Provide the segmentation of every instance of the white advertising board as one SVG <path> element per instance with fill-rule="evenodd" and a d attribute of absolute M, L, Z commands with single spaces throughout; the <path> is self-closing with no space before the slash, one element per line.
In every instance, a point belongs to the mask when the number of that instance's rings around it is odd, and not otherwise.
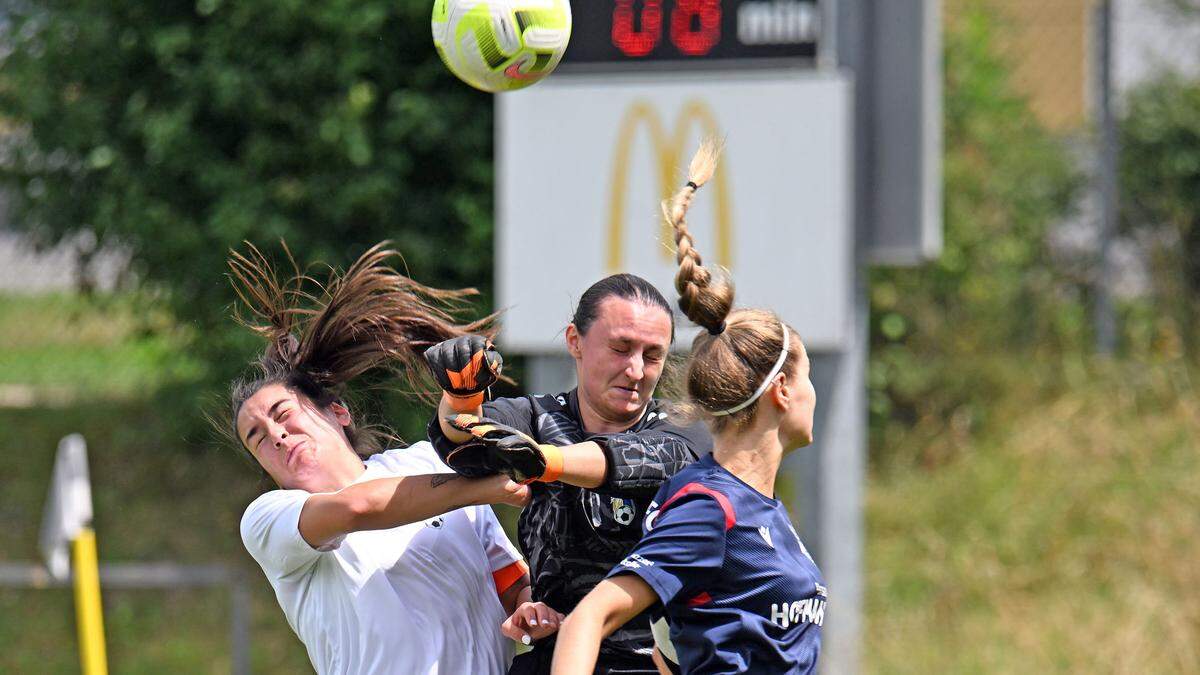
<path fill-rule="evenodd" d="M 505 310 L 500 340 L 505 349 L 520 353 L 558 352 L 576 300 L 589 285 L 609 274 L 628 271 L 652 281 L 674 306 L 674 244 L 660 214 L 660 201 L 685 183 L 687 163 L 703 137 L 716 134 L 727 141 L 719 172 L 696 197 L 687 221 L 706 264 L 728 267 L 737 287 L 736 305 L 771 308 L 799 330 L 810 350 L 839 350 L 851 329 L 853 288 L 852 137 L 852 86 L 847 76 L 838 73 L 791 70 L 688 75 L 627 75 L 620 78 L 554 77 L 526 90 L 497 96 L 497 304 Z M 695 329 L 681 318 L 677 344 L 686 348 Z"/>

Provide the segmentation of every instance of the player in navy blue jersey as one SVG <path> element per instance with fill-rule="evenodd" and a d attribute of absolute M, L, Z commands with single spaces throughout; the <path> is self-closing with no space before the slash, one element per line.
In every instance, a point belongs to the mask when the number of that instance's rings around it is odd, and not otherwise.
<path fill-rule="evenodd" d="M 786 509 L 775 497 L 774 482 L 785 452 L 811 443 L 816 394 L 809 378 L 809 360 L 797 333 L 769 311 L 733 308 L 733 285 L 704 269 L 683 218 L 695 192 L 714 172 L 718 151 L 711 141 L 703 146 L 691 163 L 688 184 L 663 209 L 675 232 L 679 270 L 676 281 L 680 307 L 691 320 L 708 330 L 696 338 L 684 372 L 691 414 L 706 420 L 714 436 L 714 451 L 678 473 L 659 490 L 646 515 L 641 542 L 578 605 L 560 629 L 552 671 L 557 675 L 592 673 L 601 639 L 649 607 L 659 618 L 654 625 L 656 663 L 663 672 L 704 673 L 808 673 L 816 670 L 828 594 L 820 573 L 792 526 Z"/>

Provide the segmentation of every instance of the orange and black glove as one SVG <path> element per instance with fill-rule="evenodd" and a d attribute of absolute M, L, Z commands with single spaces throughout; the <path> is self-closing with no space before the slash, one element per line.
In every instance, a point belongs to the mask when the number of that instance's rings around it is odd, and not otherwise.
<path fill-rule="evenodd" d="M 479 478 L 497 475 L 508 471 L 502 471 L 499 465 L 493 458 L 494 450 L 486 444 L 472 440 L 456 447 L 444 458 L 445 463 L 460 476 L 467 478 Z"/>
<path fill-rule="evenodd" d="M 438 383 L 446 393 L 451 407 L 456 411 L 465 412 L 471 411 L 483 403 L 485 390 L 497 381 L 502 370 L 503 360 L 488 338 L 476 335 L 467 335 L 441 342 L 425 351 L 424 357 Z"/>
<path fill-rule="evenodd" d="M 458 447 L 447 456 L 446 463 L 457 471 L 456 463 L 468 469 L 482 469 L 506 474 L 515 481 L 521 483 L 540 482 L 553 482 L 561 476 L 563 469 L 563 458 L 561 450 L 557 446 L 539 443 L 521 431 L 495 421 L 466 414 L 459 414 L 445 419 L 450 426 L 471 435 L 473 439 Z"/>

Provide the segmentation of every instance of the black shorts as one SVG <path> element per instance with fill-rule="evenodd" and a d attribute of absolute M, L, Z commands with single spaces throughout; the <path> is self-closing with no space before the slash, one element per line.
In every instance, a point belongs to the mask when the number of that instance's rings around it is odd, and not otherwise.
<path fill-rule="evenodd" d="M 548 649 L 544 648 L 534 649 L 516 657 L 508 671 L 508 675 L 550 675 L 553 656 L 553 645 Z M 594 673 L 598 675 L 659 675 L 659 672 L 647 658 L 644 663 L 598 663 Z"/>

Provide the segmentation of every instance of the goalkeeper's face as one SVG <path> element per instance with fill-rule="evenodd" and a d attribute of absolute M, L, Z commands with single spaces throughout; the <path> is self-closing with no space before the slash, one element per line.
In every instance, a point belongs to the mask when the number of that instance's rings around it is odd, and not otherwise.
<path fill-rule="evenodd" d="M 623 429 L 633 424 L 642 413 L 649 402 L 662 372 L 669 349 L 672 329 L 671 318 L 661 307 L 611 295 L 600 303 L 596 320 L 589 326 L 586 334 L 581 335 L 572 323 L 567 330 L 568 348 L 576 363 L 581 403 L 605 423 Z M 614 429 L 588 429 L 601 434 Z"/>

